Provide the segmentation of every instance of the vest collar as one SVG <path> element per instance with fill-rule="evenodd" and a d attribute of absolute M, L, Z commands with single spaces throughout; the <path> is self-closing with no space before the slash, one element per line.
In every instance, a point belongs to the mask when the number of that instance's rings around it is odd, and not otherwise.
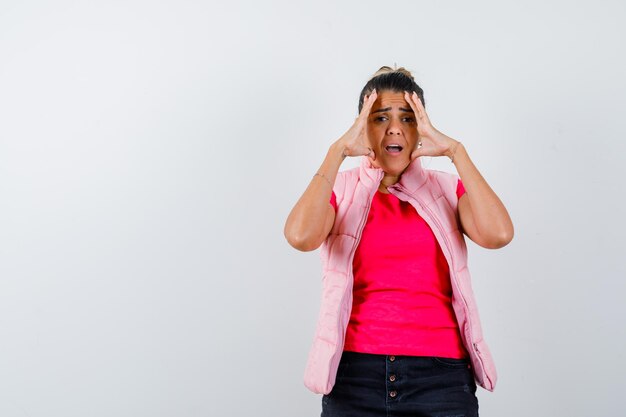
<path fill-rule="evenodd" d="M 401 175 L 398 183 L 412 194 L 426 182 L 426 173 L 421 164 L 420 158 L 417 158 L 412 161 Z M 363 185 L 369 189 L 378 188 L 385 172 L 380 168 L 374 167 L 368 157 L 363 156 L 361 159 L 359 178 Z"/>

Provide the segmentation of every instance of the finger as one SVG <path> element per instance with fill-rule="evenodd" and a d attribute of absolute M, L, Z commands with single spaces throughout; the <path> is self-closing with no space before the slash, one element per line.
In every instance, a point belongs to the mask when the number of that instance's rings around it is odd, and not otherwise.
<path fill-rule="evenodd" d="M 416 148 L 411 154 L 410 159 L 412 161 L 417 158 L 421 156 L 422 156 L 422 152 L 420 147 L 420 149 Z"/>
<path fill-rule="evenodd" d="M 412 95 L 413 100 L 415 104 L 418 109 L 420 118 L 424 118 L 427 119 L 428 117 L 422 103 L 420 98 L 419 97 L 416 92 L 413 92 Z"/>
<path fill-rule="evenodd" d="M 366 101 L 364 103 L 361 113 L 362 114 L 368 115 L 373 105 L 377 98 L 377 94 L 376 90 L 373 90 L 367 97 Z"/>
<path fill-rule="evenodd" d="M 415 113 L 415 115 L 417 119 L 421 119 L 422 117 L 422 113 L 420 110 L 418 103 L 419 100 L 416 100 L 416 95 L 414 91 L 410 92 L 406 92 L 406 96 L 408 97 L 407 101 L 408 101 L 411 107 Z"/>
<path fill-rule="evenodd" d="M 361 112 L 358 117 L 362 120 L 367 119 L 368 116 L 374 103 L 375 102 L 377 97 L 377 93 L 375 89 L 374 89 L 367 97 L 364 102 Z"/>
<path fill-rule="evenodd" d="M 420 117 L 419 109 L 418 109 L 417 105 L 413 99 L 412 95 L 405 91 L 405 99 L 408 103 L 414 113 L 416 118 L 419 119 Z"/>

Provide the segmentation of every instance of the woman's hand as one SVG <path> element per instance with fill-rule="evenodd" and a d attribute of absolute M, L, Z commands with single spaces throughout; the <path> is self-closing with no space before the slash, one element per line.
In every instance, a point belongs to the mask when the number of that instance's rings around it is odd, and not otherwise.
<path fill-rule="evenodd" d="M 375 90 L 365 98 L 361 112 L 348 131 L 331 145 L 324 161 L 318 170 L 316 175 L 312 176 L 311 182 L 290 213 L 285 224 L 284 234 L 288 242 L 295 248 L 302 251 L 310 251 L 319 247 L 327 237 L 333 227 L 335 218 L 335 210 L 330 203 L 333 185 L 342 162 L 346 156 L 358 156 L 365 155 L 375 160 L 375 153 L 368 145 L 366 130 L 368 116 L 377 96 Z"/>
<path fill-rule="evenodd" d="M 421 101 L 415 92 L 409 93 L 405 91 L 405 98 L 408 103 L 414 112 L 417 124 L 418 142 L 411 155 L 411 161 L 421 156 L 452 156 L 459 142 L 447 136 L 436 129 L 430 121 Z"/>
<path fill-rule="evenodd" d="M 368 145 L 366 130 L 368 117 L 372 107 L 378 95 L 374 89 L 371 94 L 365 97 L 362 109 L 358 117 L 350 128 L 337 142 L 342 151 L 343 156 L 367 156 L 374 160 L 377 158 L 374 152 Z"/>
<path fill-rule="evenodd" d="M 443 134 L 433 127 L 419 98 L 415 92 L 411 94 L 405 91 L 405 98 L 414 112 L 417 121 L 418 143 L 411 156 L 412 160 L 421 156 L 449 156 L 453 161 L 465 188 L 466 192 L 459 199 L 458 206 L 461 228 L 468 237 L 480 246 L 493 249 L 505 246 L 512 240 L 514 232 L 512 221 L 504 205 L 480 173 L 471 160 L 464 146 L 459 142 Z"/>

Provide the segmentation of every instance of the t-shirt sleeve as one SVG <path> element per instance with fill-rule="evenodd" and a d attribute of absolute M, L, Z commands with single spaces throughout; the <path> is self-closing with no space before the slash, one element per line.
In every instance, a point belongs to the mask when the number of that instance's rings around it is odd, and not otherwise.
<path fill-rule="evenodd" d="M 330 202 L 330 203 L 337 212 L 337 207 L 336 196 L 333 190 L 332 192 Z"/>
<path fill-rule="evenodd" d="M 457 184 L 456 195 L 457 193 L 457 197 L 459 200 L 461 196 L 465 193 L 465 189 L 463 184 L 461 180 L 459 179 Z"/>

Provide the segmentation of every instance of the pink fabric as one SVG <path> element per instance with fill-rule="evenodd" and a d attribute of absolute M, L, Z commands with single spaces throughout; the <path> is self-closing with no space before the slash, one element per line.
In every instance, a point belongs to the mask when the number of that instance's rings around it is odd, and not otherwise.
<path fill-rule="evenodd" d="M 330 203 L 336 211 L 337 209 L 336 195 L 334 191 L 332 191 L 330 202 Z"/>
<path fill-rule="evenodd" d="M 408 202 L 400 201 L 394 194 L 375 193 L 360 243 L 356 250 L 353 264 L 354 278 L 352 311 L 346 335 L 344 350 L 368 353 L 463 358 L 468 356 L 462 342 L 457 323 L 451 303 L 452 292 L 447 262 L 431 229 Z M 457 198 L 461 196 L 464 190 L 459 180 L 457 187 Z"/>
<path fill-rule="evenodd" d="M 336 195 L 337 210 L 334 223 L 331 231 L 320 249 L 320 257 L 322 264 L 322 287 L 321 302 L 315 334 L 308 357 L 304 377 L 305 386 L 313 392 L 324 394 L 330 393 L 334 385 L 338 367 L 344 347 L 345 337 L 350 318 L 353 299 L 353 257 L 360 241 L 372 200 L 384 175 L 381 169 L 373 166 L 368 158 L 362 158 L 360 167 L 339 172 L 332 189 Z M 469 354 L 476 383 L 489 391 L 494 390 L 497 379 L 496 368 L 488 346 L 484 339 L 476 302 L 472 290 L 470 274 L 467 265 L 467 249 L 458 222 L 458 199 L 456 194 L 458 175 L 422 168 L 420 158 L 415 158 L 403 173 L 398 183 L 386 188 L 390 193 L 412 205 L 430 227 L 449 265 L 452 293 L 451 302 L 459 327 L 463 343 Z"/>
<path fill-rule="evenodd" d="M 459 178 L 457 185 L 456 193 L 458 200 L 464 193 L 465 195 L 465 189 L 463 184 L 461 180 Z"/>
<path fill-rule="evenodd" d="M 461 180 L 459 179 L 457 184 L 456 193 L 458 200 L 465 193 L 465 189 L 463 184 Z M 330 203 L 336 211 L 337 209 L 337 204 L 336 195 L 334 191 L 334 189 L 331 193 L 331 196 Z"/>

